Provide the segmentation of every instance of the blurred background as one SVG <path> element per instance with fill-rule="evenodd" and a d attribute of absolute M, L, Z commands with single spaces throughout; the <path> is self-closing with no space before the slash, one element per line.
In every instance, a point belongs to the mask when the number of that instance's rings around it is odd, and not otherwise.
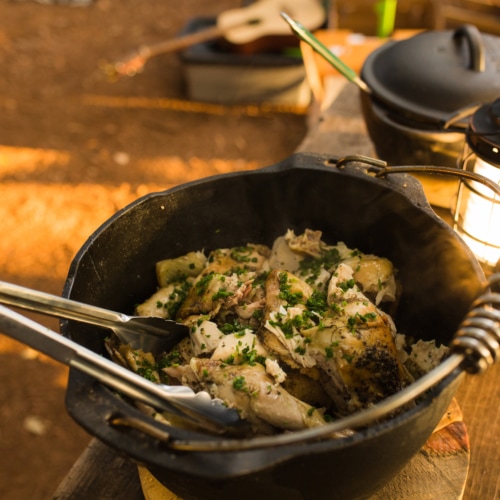
<path fill-rule="evenodd" d="M 240 88 L 239 96 L 223 96 L 217 84 L 207 87 L 207 75 L 200 73 L 195 59 L 168 52 L 148 60 L 142 72 L 132 77 L 116 77 L 108 68 L 141 46 L 178 37 L 197 18 L 213 18 L 225 11 L 250 3 L 233 0 L 73 0 L 0 0 L 0 279 L 60 295 L 70 263 L 76 252 L 97 227 L 120 208 L 142 195 L 210 175 L 271 165 L 293 153 L 307 134 L 313 118 L 309 93 L 303 89 L 291 94 L 278 93 L 271 99 L 248 98 L 248 88 Z M 34 351 L 0 334 L 0 497 L 7 500 L 49 499 L 91 438 L 69 418 L 64 405 L 67 369 Z M 482 30 L 500 34 L 497 0 L 398 0 L 390 29 L 446 29 L 471 21 Z M 381 24 L 380 7 L 385 3 L 366 0 L 333 0 L 325 3 L 324 27 L 348 30 L 368 36 L 380 36 Z M 32 314 L 28 315 L 57 331 L 58 321 Z M 208 93 L 203 100 L 198 99 L 200 80 Z"/>

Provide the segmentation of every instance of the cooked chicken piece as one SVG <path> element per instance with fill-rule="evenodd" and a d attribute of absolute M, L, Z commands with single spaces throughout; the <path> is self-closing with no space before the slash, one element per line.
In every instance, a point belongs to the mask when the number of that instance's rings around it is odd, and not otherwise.
<path fill-rule="evenodd" d="M 405 385 L 406 374 L 399 360 L 395 342 L 396 330 L 390 318 L 369 301 L 356 285 L 351 267 L 341 263 L 332 277 L 328 288 L 327 301 L 329 306 L 320 315 L 313 310 L 311 302 L 312 293 L 310 288 L 296 277 L 283 271 L 269 274 L 266 290 L 268 302 L 266 329 L 273 334 L 288 351 L 288 357 L 307 370 L 316 367 L 321 370 L 324 389 L 335 403 L 339 412 L 347 414 L 371 404 L 395 392 Z"/>
<path fill-rule="evenodd" d="M 247 362 L 251 362 L 255 363 L 259 357 L 263 359 L 267 357 L 268 353 L 257 337 L 252 331 L 247 329 L 240 333 L 227 334 L 220 339 L 217 346 L 212 354 L 211 359 L 217 360 L 231 364 L 241 364 Z"/>
<path fill-rule="evenodd" d="M 206 264 L 207 258 L 203 252 L 198 251 L 196 252 L 190 252 L 177 258 L 169 259 L 165 259 L 157 262 L 155 267 L 156 271 L 157 281 L 160 287 L 167 287 L 171 282 L 181 281 L 188 277 L 195 277 L 202 272 Z"/>
<path fill-rule="evenodd" d="M 261 364 L 250 365 L 246 364 L 238 365 L 227 365 L 217 360 L 193 358 L 189 366 L 196 375 L 201 386 L 205 388 L 213 397 L 222 399 L 228 406 L 236 408 L 241 412 L 241 416 L 250 422 L 255 432 L 262 434 L 272 433 L 274 428 L 289 430 L 298 430 L 323 425 L 325 421 L 320 411 L 290 395 L 287 391 L 277 384 Z"/>
<path fill-rule="evenodd" d="M 295 307 L 302 310 L 306 310 L 306 301 L 310 298 L 313 293 L 313 288 L 305 282 L 289 272 L 280 270 L 274 270 L 269 273 L 266 282 L 266 301 L 265 318 L 269 319 L 270 313 L 282 310 L 283 307 Z"/>
<path fill-rule="evenodd" d="M 165 366 L 162 370 L 169 378 L 171 380 L 177 381 L 181 385 L 187 386 L 191 388 L 196 392 L 202 391 L 203 387 L 200 383 L 198 377 L 192 369 L 189 361 L 186 365 Z M 196 357 L 191 359 L 197 359 Z"/>
<path fill-rule="evenodd" d="M 274 379 L 277 384 L 282 384 L 286 381 L 287 375 L 283 369 L 282 369 L 277 360 L 266 357 L 264 365 L 267 373 Z"/>
<path fill-rule="evenodd" d="M 270 270 L 285 270 L 291 273 L 296 273 L 299 269 L 303 260 L 307 257 L 311 257 L 318 260 L 321 257 L 324 244 L 321 240 L 321 231 L 306 230 L 302 235 L 295 235 L 294 231 L 290 230 L 283 236 L 276 238 L 273 244 L 268 262 Z"/>
<path fill-rule="evenodd" d="M 270 254 L 270 249 L 263 245 L 248 244 L 244 246 L 224 249 L 218 249 L 211 252 L 208 258 L 208 262 L 206 267 L 204 273 L 214 272 L 218 274 L 240 274 L 251 271 L 260 271 Z"/>
<path fill-rule="evenodd" d="M 281 360 L 289 366 L 293 368 L 300 368 L 301 364 L 297 363 L 293 358 L 287 345 L 280 340 L 281 332 L 276 333 L 273 327 L 271 327 L 267 321 L 266 328 L 259 331 L 258 335 L 267 351 L 274 357 Z"/>
<path fill-rule="evenodd" d="M 212 271 L 206 273 L 202 273 L 196 280 L 183 303 L 179 309 L 176 320 L 183 321 L 189 316 L 198 315 L 206 315 L 212 318 L 216 316 L 222 308 L 230 308 L 236 306 L 252 285 L 251 281 L 242 282 L 240 277 L 236 274 L 226 275 L 216 273 Z"/>
<path fill-rule="evenodd" d="M 394 268 L 389 260 L 348 247 L 343 241 L 332 246 L 322 242 L 322 232 L 307 230 L 298 235 L 289 229 L 286 234 L 275 239 L 272 248 L 256 244 L 213 250 L 207 258 L 202 252 L 192 252 L 182 257 L 159 262 L 157 268 L 160 289 L 136 309 L 138 314 L 176 319 L 190 326 L 190 335 L 156 363 L 151 355 L 116 345 L 116 339 L 107 341 L 106 346 L 114 360 L 156 381 L 169 377 L 169 381 L 189 386 L 196 391 L 205 390 L 241 412 L 243 418 L 249 419 L 256 435 L 274 434 L 279 430 L 296 430 L 325 424 L 324 413 L 346 415 L 370 406 L 393 394 L 438 363 L 445 352 L 433 343 L 419 343 L 408 353 L 405 337 L 397 332 L 390 316 L 377 307 L 380 303 L 396 305 L 397 288 Z"/>
<path fill-rule="evenodd" d="M 175 367 L 184 365 L 189 363 L 190 359 L 194 356 L 194 353 L 190 337 L 185 337 L 172 349 L 169 352 L 158 358 L 158 366 L 163 368 L 168 367 Z"/>
<path fill-rule="evenodd" d="M 360 285 L 364 294 L 372 298 L 377 306 L 382 302 L 392 302 L 396 300 L 396 293 L 397 289 L 393 265 L 388 259 L 378 257 L 374 255 L 358 252 L 350 258 L 344 260 L 343 263 L 349 265 L 353 270 L 353 277 Z"/>
<path fill-rule="evenodd" d="M 282 369 L 276 360 L 271 358 L 268 351 L 260 340 L 258 336 L 249 329 L 247 329 L 241 332 L 225 335 L 219 342 L 211 357 L 212 360 L 218 360 L 233 365 L 238 365 L 247 363 L 253 365 L 258 362 L 264 365 L 267 373 L 278 383 L 284 382 L 286 378 L 286 374 Z"/>
<path fill-rule="evenodd" d="M 284 237 L 278 238 L 273 246 L 273 250 L 276 255 L 274 260 L 270 260 L 271 268 L 285 270 L 294 274 L 310 285 L 316 290 L 324 290 L 331 276 L 331 272 L 341 259 L 340 253 L 335 246 L 328 246 L 321 239 L 321 232 L 306 230 L 302 235 L 296 236 L 294 232 L 289 230 Z"/>
<path fill-rule="evenodd" d="M 240 304 L 235 307 L 235 311 L 238 317 L 244 320 L 257 319 L 263 316 L 265 305 L 265 298 L 260 298 L 251 302 L 245 302 L 243 299 Z"/>
<path fill-rule="evenodd" d="M 306 283 L 287 271 L 274 270 L 270 273 L 266 282 L 266 289 L 265 330 L 261 332 L 261 338 L 265 346 L 272 352 L 278 354 L 281 359 L 293 367 L 312 367 L 315 363 L 313 359 L 309 362 L 305 358 L 304 337 L 300 334 L 301 329 L 316 326 L 308 314 L 306 303 L 313 293 L 313 289 Z"/>
<path fill-rule="evenodd" d="M 122 344 L 117 347 L 115 345 L 111 346 L 111 343 L 107 343 L 106 346 L 112 357 L 116 361 L 147 379 L 156 383 L 160 383 L 160 377 L 157 364 L 154 356 L 150 353 L 145 352 L 139 349 L 133 349 L 130 344 Z"/>
<path fill-rule="evenodd" d="M 300 263 L 304 257 L 304 255 L 299 254 L 291 249 L 284 235 L 277 238 L 274 242 L 271 250 L 271 254 L 267 263 L 268 270 L 274 270 L 279 269 L 288 271 L 293 273 L 299 269 Z"/>
<path fill-rule="evenodd" d="M 407 359 L 405 364 L 412 375 L 417 378 L 427 373 L 438 365 L 449 352 L 449 348 L 444 345 L 437 347 L 435 340 L 427 341 L 419 340 L 411 346 L 411 351 Z"/>
<path fill-rule="evenodd" d="M 349 413 L 368 406 L 402 389 L 408 382 L 408 377 L 399 360 L 395 339 L 396 329 L 391 319 L 368 300 L 355 284 L 352 269 L 344 264 L 340 264 L 329 285 L 327 301 L 331 306 L 323 318 L 321 326 L 302 333 L 311 340 L 307 347 L 308 354 L 315 358 L 318 365 L 329 378 L 329 382 L 324 384 L 325 389 L 335 402 L 340 412 Z"/>
<path fill-rule="evenodd" d="M 282 384 L 285 389 L 297 398 L 315 407 L 319 408 L 332 409 L 332 400 L 324 390 L 320 381 L 321 373 L 319 369 L 313 367 L 302 372 L 298 369 L 287 370 L 286 379 Z"/>
<path fill-rule="evenodd" d="M 322 252 L 322 248 L 324 244 L 321 239 L 322 233 L 321 231 L 314 231 L 307 228 L 302 234 L 297 236 L 292 230 L 288 230 L 285 236 L 285 238 L 291 250 L 314 257 L 320 257 Z"/>
<path fill-rule="evenodd" d="M 183 321 L 189 328 L 189 333 L 192 347 L 193 355 L 198 356 L 204 354 L 209 355 L 216 349 L 220 342 L 225 336 L 223 332 L 220 330 L 215 322 L 209 320 L 207 316 L 202 315 L 200 316 L 190 316 Z"/>
<path fill-rule="evenodd" d="M 186 280 L 171 283 L 159 289 L 149 298 L 141 304 L 136 307 L 136 314 L 142 316 L 161 317 L 167 319 L 174 319 L 178 310 L 179 309 L 194 281 L 193 277 L 185 279 Z"/>
<path fill-rule="evenodd" d="M 265 300 L 265 291 L 264 284 L 267 273 L 263 273 L 250 280 L 241 297 L 238 303 L 222 312 L 220 320 L 233 316 L 239 324 L 246 326 L 255 331 L 262 326 L 264 316 Z"/>
<path fill-rule="evenodd" d="M 249 303 L 259 301 L 262 297 L 255 297 L 255 288 L 253 284 L 269 254 L 269 249 L 262 245 L 249 245 L 245 246 L 216 250 L 210 253 L 206 266 L 202 273 L 198 275 L 184 302 L 180 308 L 176 319 L 180 321 L 192 315 L 209 315 L 212 319 L 223 309 L 229 309 L 242 306 L 242 302 Z"/>

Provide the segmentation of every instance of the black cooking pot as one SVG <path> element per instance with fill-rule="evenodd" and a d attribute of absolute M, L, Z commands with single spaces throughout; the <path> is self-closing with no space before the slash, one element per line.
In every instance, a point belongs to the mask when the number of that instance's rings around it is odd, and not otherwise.
<path fill-rule="evenodd" d="M 473 25 L 465 25 L 453 31 L 427 31 L 405 40 L 387 42 L 368 56 L 362 68 L 361 77 L 373 93 L 362 92 L 361 97 L 363 113 L 369 134 L 374 144 L 378 156 L 391 164 L 441 165 L 455 167 L 464 145 L 464 134 L 469 114 L 479 105 L 492 102 L 500 96 L 500 37 L 481 33 Z"/>
<path fill-rule="evenodd" d="M 280 163 L 260 170 L 216 176 L 143 197 L 117 213 L 92 235 L 73 260 L 63 294 L 73 299 L 129 313 L 156 289 L 155 262 L 194 250 L 241 245 L 252 242 L 269 244 L 289 228 L 299 232 L 307 228 L 321 229 L 326 242 L 344 241 L 347 245 L 388 257 L 396 266 L 403 291 L 395 321 L 401 331 L 413 337 L 448 343 L 481 287 L 483 275 L 477 261 L 452 229 L 436 216 L 426 201 L 419 183 L 405 173 L 375 179 L 358 162 L 337 167 L 337 160 L 321 155 L 297 154 Z M 340 499 L 363 498 L 385 485 L 423 445 L 448 407 L 461 377 L 457 370 L 438 384 L 412 408 L 387 421 L 374 424 L 346 438 L 306 440 L 282 444 L 279 436 L 271 438 L 273 444 L 255 448 L 236 447 L 229 451 L 216 451 L 227 439 L 163 425 L 144 415 L 125 399 L 81 372 L 71 368 L 66 399 L 67 411 L 90 433 L 148 468 L 158 480 L 183 499 Z M 62 324 L 63 334 L 104 355 L 103 337 L 109 333 L 73 321 Z"/>

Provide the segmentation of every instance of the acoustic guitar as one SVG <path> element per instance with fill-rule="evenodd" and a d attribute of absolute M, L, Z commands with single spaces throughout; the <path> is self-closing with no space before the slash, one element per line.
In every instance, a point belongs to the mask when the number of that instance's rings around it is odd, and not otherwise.
<path fill-rule="evenodd" d="M 127 57 L 110 65 L 106 65 L 104 69 L 109 76 L 133 76 L 142 71 L 147 61 L 153 57 L 158 55 L 182 50 L 196 44 L 219 39 L 224 42 L 224 49 L 242 53 L 254 53 L 269 50 L 275 50 L 278 45 L 284 46 L 288 44 L 295 45 L 297 40 L 291 33 L 288 25 L 281 16 L 281 12 L 285 12 L 290 16 L 300 20 L 302 25 L 309 30 L 315 30 L 322 26 L 326 19 L 325 9 L 320 0 L 259 0 L 244 7 L 227 10 L 218 15 L 213 26 L 194 33 L 154 44 L 140 47 Z"/>

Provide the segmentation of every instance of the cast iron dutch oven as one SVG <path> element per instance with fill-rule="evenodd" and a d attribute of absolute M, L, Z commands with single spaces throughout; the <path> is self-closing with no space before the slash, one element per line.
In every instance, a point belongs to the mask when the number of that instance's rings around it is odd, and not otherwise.
<path fill-rule="evenodd" d="M 469 116 L 477 106 L 495 101 L 500 95 L 500 36 L 480 33 L 475 26 L 465 25 L 453 31 L 427 31 L 405 40 L 387 42 L 368 56 L 362 68 L 361 77 L 372 93 L 361 92 L 362 109 L 369 134 L 374 144 L 378 156 L 393 165 L 439 165 L 454 167 L 464 145 L 464 134 Z"/>
<path fill-rule="evenodd" d="M 376 179 L 359 163 L 340 163 L 324 155 L 296 154 L 278 164 L 258 170 L 216 176 L 143 197 L 120 211 L 101 226 L 86 242 L 72 262 L 64 291 L 66 297 L 115 310 L 129 313 L 156 289 L 155 262 L 194 250 L 233 246 L 254 242 L 269 244 L 289 228 L 299 232 L 307 228 L 321 229 L 325 240 L 331 243 L 343 240 L 347 245 L 390 258 L 397 268 L 403 291 L 395 321 L 401 331 L 416 338 L 435 339 L 440 343 L 448 343 L 480 289 L 484 277 L 476 260 L 454 231 L 437 217 L 429 206 L 417 181 L 404 173 Z M 455 371 L 431 390 L 412 407 L 392 419 L 373 424 L 346 438 L 297 440 L 283 445 L 276 436 L 271 446 L 240 448 L 238 443 L 229 451 L 218 449 L 217 444 L 229 439 L 163 425 L 144 415 L 129 402 L 90 377 L 72 368 L 70 372 L 66 403 L 69 414 L 89 432 L 149 469 L 160 482 L 183 499 L 342 499 L 363 498 L 385 485 L 423 445 L 448 407 L 461 378 L 460 371 Z M 73 322 L 62 324 L 62 333 L 105 356 L 103 339 L 109 332 Z M 196 443 L 208 444 L 208 449 L 200 450 Z"/>

